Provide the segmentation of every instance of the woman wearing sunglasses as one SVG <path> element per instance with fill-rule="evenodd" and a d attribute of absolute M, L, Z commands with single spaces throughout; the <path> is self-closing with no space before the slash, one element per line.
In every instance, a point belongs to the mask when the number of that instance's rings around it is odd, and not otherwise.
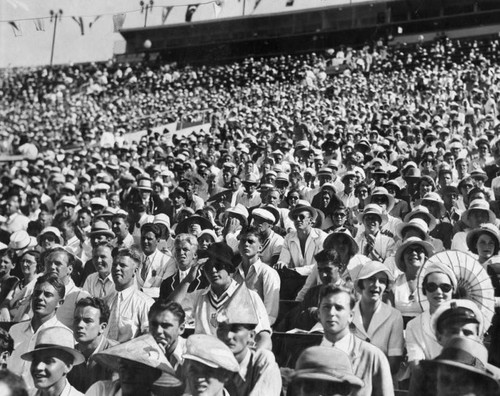
<path fill-rule="evenodd" d="M 435 358 L 441 352 L 442 347 L 438 342 L 431 326 L 431 317 L 434 313 L 443 303 L 452 299 L 457 287 L 457 279 L 450 267 L 445 264 L 437 263 L 432 263 L 426 269 L 426 274 L 422 282 L 422 294 L 427 297 L 428 304 L 428 308 L 407 324 L 406 333 L 406 345 L 409 365 L 412 370 L 417 366 L 420 360 L 426 360 Z"/>

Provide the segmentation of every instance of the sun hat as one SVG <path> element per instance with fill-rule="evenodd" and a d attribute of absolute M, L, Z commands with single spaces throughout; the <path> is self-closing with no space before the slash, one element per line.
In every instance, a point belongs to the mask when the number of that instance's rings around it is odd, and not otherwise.
<path fill-rule="evenodd" d="M 295 369 L 291 377 L 292 384 L 296 381 L 307 379 L 308 380 L 320 381 L 337 382 L 341 383 L 346 382 L 356 389 L 359 389 L 364 386 L 364 381 L 355 375 L 349 356 L 341 350 L 335 347 L 314 346 L 306 349 L 301 353 L 296 363 Z"/>
<path fill-rule="evenodd" d="M 410 246 L 416 245 L 420 246 L 425 250 L 425 254 L 427 258 L 434 254 L 434 247 L 428 242 L 421 239 L 417 237 L 409 237 L 399 246 L 396 252 L 395 257 L 395 263 L 397 267 L 400 271 L 405 272 L 406 268 L 403 255 L 406 249 Z"/>
<path fill-rule="evenodd" d="M 481 199 L 476 199 L 469 203 L 468 209 L 462 214 L 461 219 L 467 226 L 470 226 L 469 221 L 469 216 L 473 210 L 478 211 L 483 211 L 487 213 L 489 217 L 488 222 L 492 224 L 496 224 L 496 216 L 493 211 L 491 211 L 488 201 Z"/>
<path fill-rule="evenodd" d="M 99 197 L 94 197 L 90 199 L 90 206 L 99 206 L 104 208 L 108 206 L 108 203 L 106 199 Z"/>
<path fill-rule="evenodd" d="M 199 224 L 202 230 L 207 229 L 214 229 L 213 224 L 206 218 L 202 216 L 197 215 L 193 215 L 186 218 L 179 223 L 178 224 L 175 230 L 176 235 L 184 233 L 189 233 L 190 227 L 194 224 Z"/>
<path fill-rule="evenodd" d="M 443 200 L 439 194 L 435 192 L 430 192 L 425 194 L 423 198 L 422 197 L 421 205 L 426 206 L 426 202 L 428 204 L 438 204 L 439 206 L 440 213 L 440 217 L 443 217 L 446 213 L 446 209 L 444 205 L 444 201 Z"/>
<path fill-rule="evenodd" d="M 381 208 L 379 205 L 375 204 L 369 204 L 367 205 L 366 205 L 363 211 L 358 215 L 358 219 L 361 224 L 363 223 L 363 220 L 366 215 L 370 214 L 374 214 L 378 216 L 381 220 L 381 227 L 386 224 L 388 220 L 387 215 L 383 213 Z"/>
<path fill-rule="evenodd" d="M 334 229 L 332 233 L 328 234 L 323 243 L 323 249 L 328 250 L 334 248 L 335 241 L 339 238 L 347 238 L 349 244 L 350 252 L 354 255 L 359 252 L 359 247 L 357 243 L 353 237 L 348 229 L 344 227 L 341 227 Z"/>
<path fill-rule="evenodd" d="M 79 204 L 78 203 L 77 199 L 73 196 L 63 196 L 59 201 L 58 206 L 64 205 L 68 205 L 74 207 L 75 207 Z"/>
<path fill-rule="evenodd" d="M 77 365 L 83 363 L 85 359 L 82 353 L 78 351 L 74 348 L 75 345 L 72 331 L 65 327 L 59 326 L 55 326 L 40 330 L 37 336 L 34 348 L 33 350 L 23 354 L 21 357 L 23 360 L 32 361 L 36 353 L 45 350 L 61 350 L 67 353 L 73 357 L 73 365 Z"/>
<path fill-rule="evenodd" d="M 191 360 L 199 362 L 209 367 L 219 369 L 223 369 L 227 371 L 237 373 L 241 369 L 231 350 L 224 343 L 214 336 L 203 334 L 195 334 L 188 337 L 186 344 L 186 351 L 182 357 L 186 360 Z"/>
<path fill-rule="evenodd" d="M 400 239 L 404 240 L 404 235 L 407 230 L 412 228 L 417 229 L 423 234 L 422 240 L 426 238 L 429 231 L 429 227 L 425 220 L 418 218 L 414 218 L 409 221 L 401 223 L 396 226 L 396 234 Z"/>
<path fill-rule="evenodd" d="M 311 217 L 313 221 L 315 221 L 318 215 L 316 209 L 312 207 L 308 201 L 302 200 L 298 200 L 296 206 L 291 210 L 290 210 L 288 215 L 291 220 L 294 220 L 299 213 L 301 213 L 305 211 L 309 212 Z"/>
<path fill-rule="evenodd" d="M 394 277 L 392 273 L 387 266 L 380 262 L 376 261 L 367 261 L 362 267 L 357 275 L 357 277 L 354 281 L 354 287 L 357 292 L 361 294 L 362 291 L 358 284 L 360 280 L 368 279 L 372 276 L 380 272 L 382 272 L 386 274 L 388 278 L 387 290 L 390 290 L 395 281 Z"/>
<path fill-rule="evenodd" d="M 429 210 L 426 206 L 420 205 L 416 205 L 412 210 L 412 211 L 407 214 L 404 218 L 404 222 L 407 223 L 411 220 L 415 218 L 418 218 L 425 217 L 426 221 L 429 231 L 431 231 L 435 228 L 436 224 L 437 224 L 436 219 L 429 211 Z"/>
<path fill-rule="evenodd" d="M 91 231 L 88 233 L 89 237 L 95 237 L 100 235 L 104 235 L 111 238 L 115 238 L 115 234 L 112 231 L 109 226 L 105 221 L 101 220 L 98 220 L 94 222 L 94 223 L 91 227 Z"/>
<path fill-rule="evenodd" d="M 25 230 L 21 230 L 15 232 L 11 234 L 9 243 L 8 247 L 13 250 L 20 251 L 27 248 L 31 246 L 36 246 L 37 242 L 35 238 L 30 236 Z"/>
<path fill-rule="evenodd" d="M 51 226 L 48 226 L 41 231 L 37 237 L 37 240 L 40 245 L 43 236 L 49 234 L 51 234 L 55 236 L 59 244 L 62 245 L 64 244 L 64 240 L 59 229 L 55 227 Z"/>
<path fill-rule="evenodd" d="M 478 228 L 471 230 L 467 233 L 466 239 L 467 247 L 472 253 L 477 254 L 477 240 L 481 234 L 487 234 L 491 236 L 496 242 L 497 249 L 500 249 L 500 232 L 497 226 L 493 224 L 489 223 L 485 223 Z"/>
<path fill-rule="evenodd" d="M 227 217 L 234 217 L 239 219 L 241 224 L 244 225 L 248 224 L 248 221 L 249 213 L 246 207 L 239 203 L 232 207 L 231 207 L 225 210 L 224 215 Z"/>
<path fill-rule="evenodd" d="M 366 203 L 373 203 L 373 198 L 376 196 L 382 196 L 386 197 L 388 203 L 387 206 L 387 212 L 391 211 L 395 204 L 395 200 L 393 196 L 388 192 L 386 188 L 382 187 L 375 187 L 372 191 L 371 195 L 368 197 Z"/>
<path fill-rule="evenodd" d="M 276 224 L 279 219 L 280 218 L 276 219 L 276 215 L 269 210 L 264 208 L 254 208 L 256 209 L 252 210 L 251 215 L 253 218 L 257 217 L 264 220 L 269 223 L 274 224 Z"/>
<path fill-rule="evenodd" d="M 138 184 L 137 186 L 139 190 L 147 191 L 151 192 L 152 190 L 152 183 L 150 179 L 145 178 L 141 178 L 138 182 Z"/>
<path fill-rule="evenodd" d="M 422 361 L 424 370 L 432 370 L 432 373 L 436 373 L 438 366 L 443 365 L 448 366 L 452 369 L 460 369 L 474 374 L 478 377 L 477 380 L 489 390 L 484 394 L 493 395 L 499 394 L 500 390 L 500 385 L 495 376 L 490 370 L 488 364 L 488 351 L 482 343 L 473 339 L 465 337 L 454 337 L 446 343 L 439 355 L 435 359 Z"/>

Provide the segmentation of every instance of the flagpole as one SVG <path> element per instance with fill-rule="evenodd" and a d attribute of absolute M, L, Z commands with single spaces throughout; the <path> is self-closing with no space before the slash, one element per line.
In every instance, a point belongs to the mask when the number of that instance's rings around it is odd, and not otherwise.
<path fill-rule="evenodd" d="M 246 0 L 243 0 L 243 8 L 242 12 L 243 10 L 242 14 L 244 17 L 245 13 L 246 5 Z"/>
<path fill-rule="evenodd" d="M 54 19 L 54 25 L 52 43 L 51 49 L 50 66 L 52 69 L 53 63 L 53 59 L 55 43 L 56 34 L 57 26 L 58 19 L 60 19 L 63 13 L 62 9 L 59 9 L 57 13 L 52 10 L 50 10 L 50 19 L 51 23 Z"/>
<path fill-rule="evenodd" d="M 144 28 L 147 24 L 148 11 L 153 9 L 154 1 L 152 0 L 150 0 L 148 5 L 147 6 L 143 0 L 141 0 L 140 3 L 141 9 L 141 13 L 145 12 Z"/>

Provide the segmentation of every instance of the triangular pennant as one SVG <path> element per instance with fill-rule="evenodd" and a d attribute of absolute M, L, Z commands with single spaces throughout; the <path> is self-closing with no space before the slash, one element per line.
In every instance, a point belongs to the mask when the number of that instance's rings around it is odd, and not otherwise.
<path fill-rule="evenodd" d="M 22 30 L 21 23 L 18 21 L 8 21 L 9 25 L 11 25 L 15 37 L 18 37 L 23 35 Z"/>
<path fill-rule="evenodd" d="M 253 11 L 255 11 L 257 7 L 258 7 L 262 0 L 256 0 L 255 3 Z"/>
<path fill-rule="evenodd" d="M 165 6 L 167 7 L 163 7 L 162 12 L 162 24 L 166 24 L 165 23 L 169 15 L 173 8 L 173 6 Z"/>
<path fill-rule="evenodd" d="M 199 5 L 200 4 L 196 4 L 192 5 L 188 5 L 186 12 L 185 19 L 186 22 L 191 22 L 193 14 L 195 13 Z"/>
<path fill-rule="evenodd" d="M 101 15 L 97 15 L 92 22 L 89 23 L 89 29 L 92 28 L 92 27 L 97 21 L 98 20 L 103 16 Z"/>
<path fill-rule="evenodd" d="M 223 0 L 217 0 L 212 3 L 214 8 L 215 19 L 216 18 L 218 18 L 222 10 L 223 4 Z"/>
<path fill-rule="evenodd" d="M 114 32 L 119 32 L 120 29 L 122 29 L 126 18 L 126 14 L 122 13 L 118 14 L 113 15 L 113 20 Z"/>
<path fill-rule="evenodd" d="M 294 0 L 287 0 L 286 2 L 286 6 L 289 7 L 289 6 L 293 6 L 294 2 Z"/>
<path fill-rule="evenodd" d="M 39 19 L 35 19 L 34 22 L 36 31 L 45 31 L 45 26 L 44 19 L 42 18 L 37 18 Z"/>
<path fill-rule="evenodd" d="M 84 27 L 83 18 L 81 17 L 77 17 L 73 16 L 72 19 L 79 25 L 81 33 L 81 35 L 84 35 Z"/>

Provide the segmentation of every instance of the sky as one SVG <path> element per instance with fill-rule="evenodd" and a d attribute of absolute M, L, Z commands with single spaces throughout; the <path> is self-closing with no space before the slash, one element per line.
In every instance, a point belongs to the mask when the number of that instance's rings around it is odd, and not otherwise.
<path fill-rule="evenodd" d="M 124 40 L 120 34 L 113 31 L 113 14 L 125 13 L 124 28 L 144 27 L 145 14 L 141 12 L 140 0 L 0 0 L 0 68 L 26 66 L 48 65 L 50 60 L 54 23 L 50 21 L 50 11 L 63 10 L 62 19 L 58 22 L 54 50 L 54 64 L 67 64 L 112 59 L 114 48 L 124 48 Z M 147 26 L 157 26 L 162 24 L 162 13 L 165 6 L 173 7 L 165 24 L 183 23 L 188 4 L 202 3 L 192 17 L 192 22 L 241 16 L 245 5 L 245 15 L 255 15 L 329 6 L 347 6 L 351 3 L 380 1 L 354 0 L 294 0 L 293 6 L 286 7 L 287 0 L 262 0 L 255 6 L 259 0 L 216 0 L 222 2 L 222 10 L 216 19 L 215 8 L 212 0 L 154 0 L 154 9 L 148 13 Z M 44 30 L 37 31 L 34 21 L 29 19 L 43 19 Z M 15 35 L 9 21 L 16 21 L 16 25 L 21 28 L 22 34 Z M 84 34 L 82 36 L 80 25 L 71 17 L 82 17 Z M 92 27 L 88 25 L 93 22 Z"/>

